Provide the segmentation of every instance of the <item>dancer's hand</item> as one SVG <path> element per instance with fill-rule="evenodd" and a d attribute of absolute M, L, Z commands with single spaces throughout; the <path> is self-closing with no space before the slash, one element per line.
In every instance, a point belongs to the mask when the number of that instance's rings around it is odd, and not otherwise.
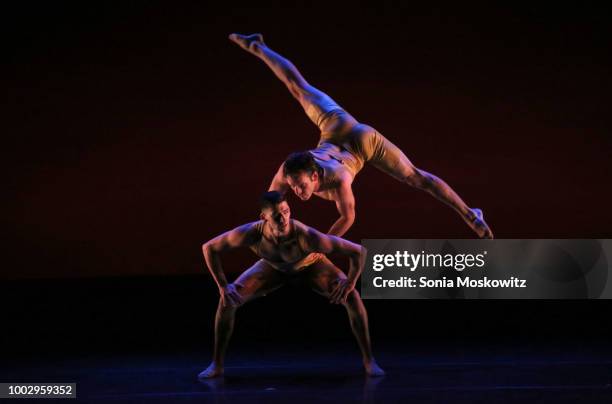
<path fill-rule="evenodd" d="M 239 293 L 236 289 L 234 284 L 229 284 L 225 287 L 219 288 L 219 290 L 223 305 L 223 307 L 232 306 L 237 306 L 243 303 L 243 299 Z"/>
<path fill-rule="evenodd" d="M 339 279 L 330 296 L 330 303 L 337 304 L 341 304 L 346 302 L 349 294 L 354 290 L 355 284 L 344 278 L 345 279 Z"/>

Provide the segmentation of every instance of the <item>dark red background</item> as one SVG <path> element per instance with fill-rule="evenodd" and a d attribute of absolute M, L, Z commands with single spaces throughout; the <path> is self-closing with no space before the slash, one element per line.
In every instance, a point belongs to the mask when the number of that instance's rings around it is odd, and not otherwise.
<path fill-rule="evenodd" d="M 0 278 L 46 278 L 152 274 L 191 274 L 203 271 L 199 245 L 218 233 L 257 218 L 257 199 L 286 155 L 292 151 L 314 147 L 319 134 L 297 104 L 264 64 L 227 41 L 229 32 L 263 32 L 269 45 L 295 62 L 312 84 L 327 92 L 356 117 L 378 129 L 404 150 L 415 164 L 445 179 L 472 206 L 481 207 L 498 238 L 608 238 L 612 236 L 610 205 L 610 96 L 612 88 L 609 17 L 600 8 L 489 6 L 485 8 L 419 7 L 390 3 L 306 6 L 253 6 L 222 10 L 208 6 L 126 2 L 112 5 L 88 3 L 84 5 L 30 4 L 3 13 L 2 35 L 9 45 L 3 49 L 4 157 L 3 227 L 8 235 Z M 363 238 L 472 238 L 473 234 L 454 212 L 424 193 L 406 187 L 368 166 L 356 180 L 357 222 L 346 236 L 354 241 Z M 335 205 L 318 199 L 303 203 L 292 197 L 293 217 L 326 231 L 336 218 Z M 225 258 L 228 271 L 240 272 L 253 260 L 247 251 Z"/>

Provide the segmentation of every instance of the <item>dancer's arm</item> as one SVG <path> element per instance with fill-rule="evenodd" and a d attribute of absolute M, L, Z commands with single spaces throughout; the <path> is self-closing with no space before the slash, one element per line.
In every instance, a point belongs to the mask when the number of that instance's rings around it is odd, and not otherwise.
<path fill-rule="evenodd" d="M 281 165 L 274 177 L 272 181 L 268 190 L 269 191 L 277 191 L 281 193 L 285 193 L 289 188 L 288 184 L 284 175 L 283 166 L 284 165 Z"/>
<path fill-rule="evenodd" d="M 225 304 L 226 299 L 232 304 L 236 304 L 240 303 L 241 299 L 240 295 L 232 288 L 228 288 L 228 283 L 223 270 L 219 253 L 236 248 L 250 246 L 253 242 L 253 238 L 255 234 L 253 223 L 249 223 L 224 233 L 210 240 L 202 245 L 202 249 L 205 261 L 212 276 L 218 287 Z"/>
<path fill-rule="evenodd" d="M 327 254 L 334 253 L 338 253 L 349 256 L 349 270 L 347 275 L 347 279 L 341 279 L 336 286 L 331 295 L 330 301 L 334 303 L 339 303 L 344 302 L 349 294 L 355 287 L 356 283 L 362 272 L 366 253 L 365 248 L 340 237 L 324 234 L 312 228 L 308 228 L 307 234 L 305 236 L 305 241 L 311 252 L 317 252 Z"/>
<path fill-rule="evenodd" d="M 337 189 L 336 201 L 336 206 L 340 216 L 328 231 L 328 234 L 336 236 L 343 236 L 353 224 L 355 219 L 355 200 L 351 185 L 348 181 L 343 181 Z"/>

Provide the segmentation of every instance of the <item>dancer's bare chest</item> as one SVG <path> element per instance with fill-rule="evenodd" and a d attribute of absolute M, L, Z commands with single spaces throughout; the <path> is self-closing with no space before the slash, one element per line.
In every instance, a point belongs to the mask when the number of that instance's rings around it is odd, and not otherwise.
<path fill-rule="evenodd" d="M 294 263 L 304 258 L 305 254 L 299 244 L 297 237 L 293 237 L 279 242 L 268 239 L 268 238 L 263 237 L 258 245 L 256 253 L 261 258 L 276 264 L 281 265 Z"/>

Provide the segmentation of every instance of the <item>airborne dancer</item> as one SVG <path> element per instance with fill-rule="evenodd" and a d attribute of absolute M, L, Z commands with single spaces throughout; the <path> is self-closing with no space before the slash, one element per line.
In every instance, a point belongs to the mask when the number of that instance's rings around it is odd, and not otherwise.
<path fill-rule="evenodd" d="M 493 238 L 493 233 L 484 220 L 482 210 L 475 208 L 470 208 L 448 184 L 434 175 L 414 166 L 402 151 L 374 128 L 359 122 L 326 94 L 309 84 L 291 62 L 268 47 L 265 43 L 261 34 L 243 35 L 233 33 L 228 38 L 243 49 L 261 59 L 286 86 L 292 95 L 298 100 L 308 117 L 321 131 L 319 143 L 315 149 L 291 154 L 281 166 L 274 177 L 269 189 L 283 192 L 290 188 L 301 200 L 308 200 L 313 195 L 335 202 L 340 216 L 329 230 L 327 234 L 343 236 L 355 221 L 355 201 L 352 189 L 352 182 L 359 171 L 368 163 L 403 183 L 425 191 L 455 210 L 474 232 L 481 238 Z"/>

